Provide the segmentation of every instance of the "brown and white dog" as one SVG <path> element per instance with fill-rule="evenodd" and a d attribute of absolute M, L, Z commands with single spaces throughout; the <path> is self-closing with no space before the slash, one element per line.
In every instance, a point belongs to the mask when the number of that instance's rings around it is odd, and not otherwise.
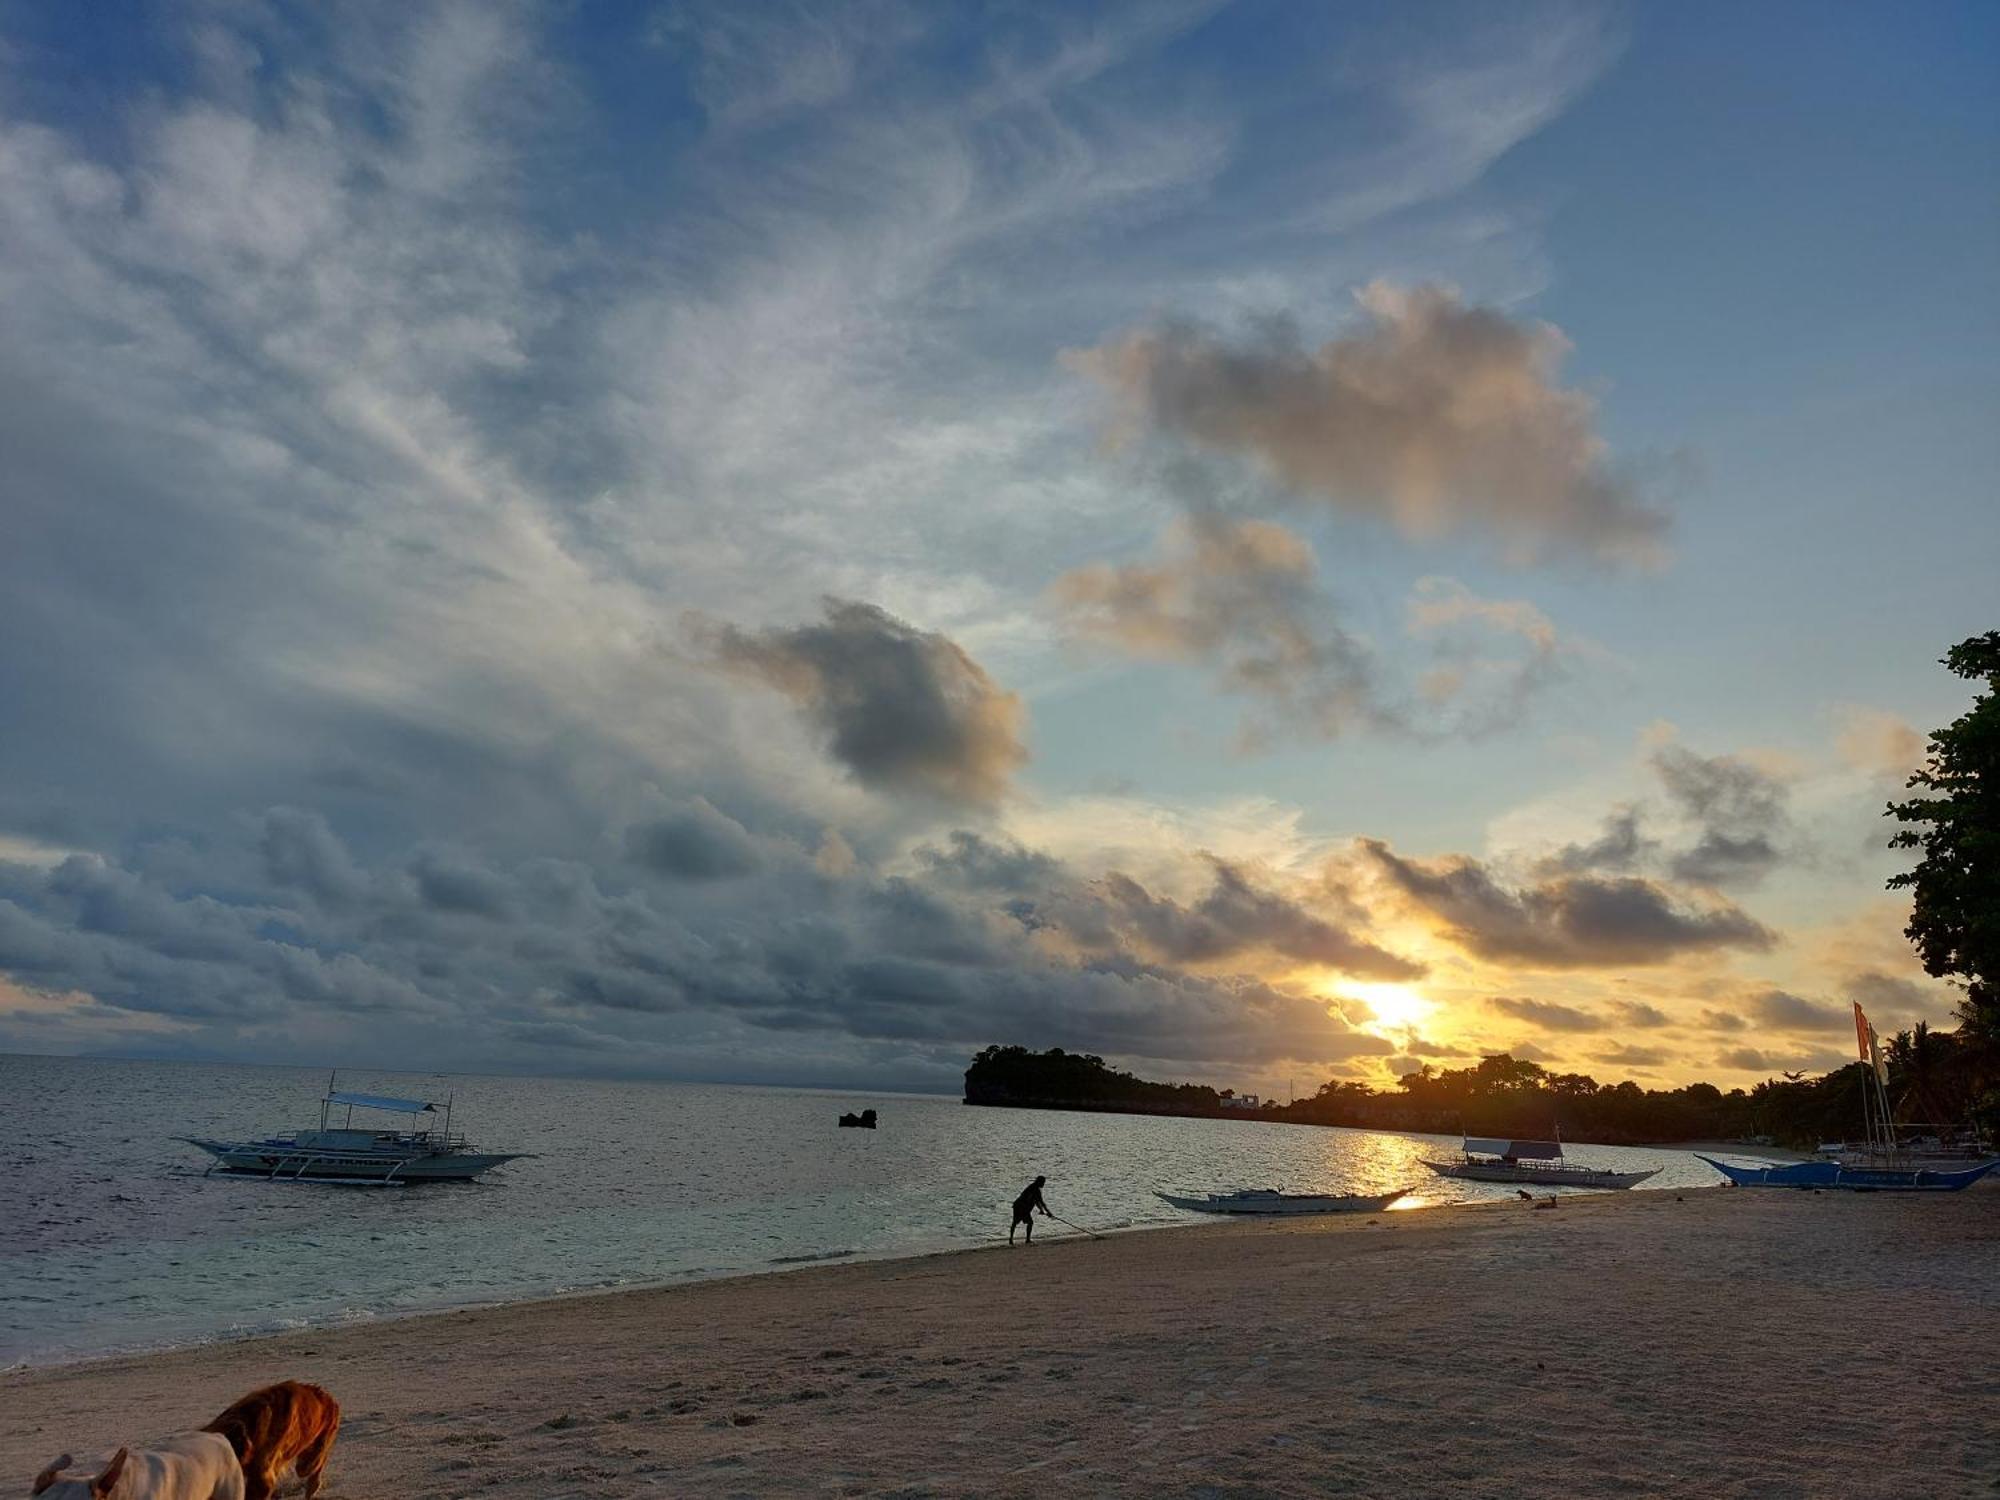
<path fill-rule="evenodd" d="M 307 1500 L 319 1494 L 324 1469 L 340 1425 L 340 1406 L 328 1392 L 314 1384 L 288 1380 L 255 1390 L 231 1404 L 203 1429 L 226 1439 L 243 1471 L 245 1500 L 269 1500 L 278 1485 L 289 1473 L 302 1482 Z"/>
<path fill-rule="evenodd" d="M 123 1446 L 114 1454 L 80 1463 L 65 1453 L 38 1475 L 29 1494 L 37 1500 L 246 1500 L 245 1476 L 229 1441 L 211 1432 L 193 1432 L 162 1439 L 153 1449 L 134 1450 Z"/>

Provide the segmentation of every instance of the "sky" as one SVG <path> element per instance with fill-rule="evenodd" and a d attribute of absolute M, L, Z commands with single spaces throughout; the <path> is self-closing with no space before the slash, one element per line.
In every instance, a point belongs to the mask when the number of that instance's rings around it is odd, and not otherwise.
<path fill-rule="evenodd" d="M 1262 1092 L 1466 1064 L 1495 1049 L 1608 1081 L 1736 1085 L 1846 1060 L 1857 1000 L 1882 1031 L 1949 1020 L 1955 994 L 1911 958 L 1882 807 L 1970 695 L 1936 658 L 2000 620 L 2000 422 L 2000 11 L 1990 5 L 904 4 L 0 4 L 0 1050 L 954 1090 L 970 1053 L 992 1042 L 1089 1050 L 1146 1074 Z"/>

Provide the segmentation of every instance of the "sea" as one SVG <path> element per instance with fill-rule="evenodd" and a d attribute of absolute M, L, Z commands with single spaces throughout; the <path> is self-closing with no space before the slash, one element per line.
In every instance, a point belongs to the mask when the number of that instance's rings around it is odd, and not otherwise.
<path fill-rule="evenodd" d="M 1298 1192 L 1414 1192 L 1402 1210 L 1504 1195 L 1512 1190 L 1437 1178 L 1419 1159 L 1458 1148 L 1457 1138 L 1235 1121 L 965 1107 L 954 1097 L 705 1084 L 342 1071 L 340 1089 L 454 1101 L 453 1125 L 483 1150 L 532 1152 L 474 1184 L 370 1188 L 203 1175 L 210 1158 L 174 1137 L 254 1138 L 316 1124 L 327 1072 L 291 1068 L 0 1055 L 0 1368 L 53 1364 L 308 1327 L 350 1324 L 439 1310 L 993 1245 L 1005 1240 L 1011 1199 L 1039 1173 L 1053 1213 L 1100 1234 L 1215 1222 L 1165 1205 L 1156 1195 L 1267 1186 Z M 1607 1167 L 1663 1166 L 1643 1191 L 1712 1185 L 1716 1175 L 1685 1151 L 1574 1145 L 1572 1160 Z M 876 1131 L 837 1128 L 839 1113 L 876 1109 Z M 1081 1232 L 1038 1218 L 1038 1239 Z"/>

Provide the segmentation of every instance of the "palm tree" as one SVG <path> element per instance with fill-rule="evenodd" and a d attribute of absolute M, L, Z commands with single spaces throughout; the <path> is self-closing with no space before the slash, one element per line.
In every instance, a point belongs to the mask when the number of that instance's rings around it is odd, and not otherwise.
<path fill-rule="evenodd" d="M 1939 1124 L 1950 1123 L 1957 1112 L 1950 1075 L 1954 1041 L 1949 1036 L 1932 1032 L 1924 1020 L 1915 1024 L 1914 1032 L 1899 1032 L 1890 1044 L 1887 1055 L 1896 1092 L 1892 1110 L 1900 1121 Z"/>

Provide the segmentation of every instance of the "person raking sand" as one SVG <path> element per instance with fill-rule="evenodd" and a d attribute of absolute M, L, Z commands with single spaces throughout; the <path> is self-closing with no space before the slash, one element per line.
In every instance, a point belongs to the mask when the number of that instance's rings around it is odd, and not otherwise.
<path fill-rule="evenodd" d="M 1032 1213 L 1038 1209 L 1044 1216 L 1052 1216 L 1042 1196 L 1042 1189 L 1046 1181 L 1045 1176 L 1038 1175 L 1034 1180 L 1013 1202 L 1009 1236 L 1010 1245 L 1014 1243 L 1015 1230 L 1024 1226 L 1026 1230 L 1025 1243 L 1032 1243 Z"/>

